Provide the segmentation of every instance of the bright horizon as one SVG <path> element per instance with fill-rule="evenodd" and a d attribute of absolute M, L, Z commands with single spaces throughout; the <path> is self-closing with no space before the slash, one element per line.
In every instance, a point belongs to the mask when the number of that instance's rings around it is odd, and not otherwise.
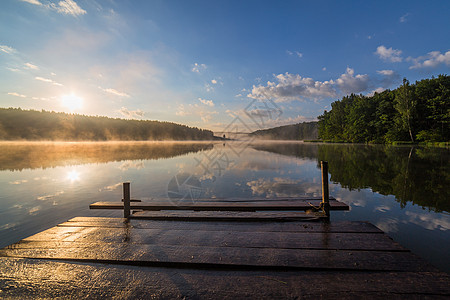
<path fill-rule="evenodd" d="M 377 91 L 397 88 L 405 77 L 412 82 L 448 73 L 450 64 L 450 25 L 450 1 L 380 1 L 372 2 L 348 1 L 341 3 L 334 1 L 284 1 L 280 3 L 265 1 L 135 1 L 131 3 L 120 1 L 65 0 L 4 0 L 0 4 L 0 107 L 11 107 L 113 117 L 174 122 L 221 132 L 256 99 L 276 106 L 282 112 L 277 120 L 266 120 L 264 128 L 314 120 L 335 101 L 350 93 L 369 95 Z M 261 129 L 251 125 L 252 130 Z"/>

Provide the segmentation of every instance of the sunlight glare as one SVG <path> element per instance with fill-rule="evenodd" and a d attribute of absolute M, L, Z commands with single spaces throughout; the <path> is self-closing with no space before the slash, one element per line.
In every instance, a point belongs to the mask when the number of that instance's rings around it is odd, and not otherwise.
<path fill-rule="evenodd" d="M 73 94 L 69 94 L 71 95 L 65 95 L 61 97 L 61 102 L 63 106 L 67 108 L 72 112 L 78 109 L 82 109 L 83 99 Z"/>
<path fill-rule="evenodd" d="M 80 179 L 80 175 L 77 171 L 73 170 L 71 171 L 67 174 L 67 179 L 71 181 L 71 183 L 76 182 L 74 181 L 79 181 Z"/>

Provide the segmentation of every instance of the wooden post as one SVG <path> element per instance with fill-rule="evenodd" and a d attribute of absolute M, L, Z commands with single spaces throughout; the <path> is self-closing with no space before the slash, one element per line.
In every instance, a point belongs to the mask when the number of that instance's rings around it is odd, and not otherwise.
<path fill-rule="evenodd" d="M 329 217 L 330 215 L 329 193 L 328 180 L 328 162 L 325 161 L 321 161 L 322 181 L 322 201 L 321 206 L 326 216 Z"/>
<path fill-rule="evenodd" d="M 124 213 L 124 218 L 129 218 L 130 214 L 130 183 L 128 182 L 124 182 L 123 185 L 123 195 Z"/>

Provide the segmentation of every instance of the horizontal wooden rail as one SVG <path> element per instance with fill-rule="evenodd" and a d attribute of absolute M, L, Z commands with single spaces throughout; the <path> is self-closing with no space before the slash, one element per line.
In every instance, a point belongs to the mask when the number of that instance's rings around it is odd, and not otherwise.
<path fill-rule="evenodd" d="M 322 201 L 316 199 L 309 201 L 304 199 L 296 201 L 269 201 L 247 202 L 219 202 L 197 202 L 185 204 L 180 204 L 176 205 L 169 202 L 130 202 L 130 208 L 136 210 L 148 210 L 152 211 L 165 210 L 183 210 L 206 211 L 304 211 L 319 207 Z M 97 202 L 90 205 L 90 209 L 124 209 L 124 206 L 122 202 Z M 329 200 L 330 210 L 349 210 L 349 206 L 347 204 L 334 200 Z"/>

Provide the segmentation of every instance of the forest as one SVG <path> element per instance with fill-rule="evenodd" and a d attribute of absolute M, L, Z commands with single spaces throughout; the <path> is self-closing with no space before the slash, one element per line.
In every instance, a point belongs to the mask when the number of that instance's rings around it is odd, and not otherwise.
<path fill-rule="evenodd" d="M 19 108 L 0 108 L 0 140 L 33 140 L 56 141 L 131 141 L 160 140 L 211 140 L 215 138 L 212 131 L 195 128 L 169 122 L 165 122 L 142 120 L 135 120 L 117 119 L 105 117 L 93 116 L 44 111 L 27 110 L 23 110 Z"/>
<path fill-rule="evenodd" d="M 305 122 L 296 124 L 282 126 L 268 129 L 255 131 L 250 134 L 257 137 L 261 139 L 274 140 L 313 140 L 318 138 L 317 122 Z"/>
<path fill-rule="evenodd" d="M 411 143 L 424 142 L 450 142 L 450 76 L 440 75 L 436 78 L 426 79 L 410 84 L 407 79 L 403 79 L 403 84 L 394 90 L 386 90 L 380 93 L 376 93 L 372 96 L 366 96 L 352 94 L 332 103 L 332 109 L 319 116 L 318 129 L 319 138 L 325 141 L 361 143 L 385 143 L 407 142 Z"/>

